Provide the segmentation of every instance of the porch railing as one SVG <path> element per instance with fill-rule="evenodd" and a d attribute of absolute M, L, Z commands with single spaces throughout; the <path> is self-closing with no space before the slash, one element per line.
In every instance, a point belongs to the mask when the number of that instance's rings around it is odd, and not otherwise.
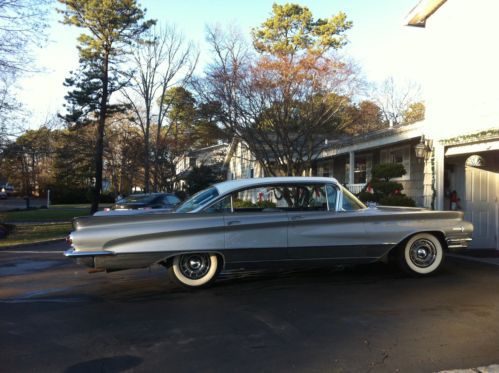
<path fill-rule="evenodd" d="M 364 187 L 367 184 L 363 183 L 359 183 L 357 184 L 348 184 L 346 185 L 349 191 L 354 194 L 358 194 Z"/>

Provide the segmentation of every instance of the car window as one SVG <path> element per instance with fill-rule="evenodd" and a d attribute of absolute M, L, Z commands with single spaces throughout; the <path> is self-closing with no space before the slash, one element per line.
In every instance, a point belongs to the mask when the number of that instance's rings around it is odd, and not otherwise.
<path fill-rule="evenodd" d="M 284 185 L 269 185 L 267 186 L 261 186 L 245 189 L 232 194 L 232 208 L 234 212 L 259 212 L 257 211 L 268 212 L 277 211 L 286 209 L 290 207 L 289 198 L 286 197 L 290 195 L 292 187 Z"/>
<path fill-rule="evenodd" d="M 174 195 L 167 195 L 163 198 L 163 202 L 166 204 L 171 205 L 176 205 L 180 203 L 181 202 L 179 198 Z"/>
<path fill-rule="evenodd" d="M 354 195 L 349 192 L 346 188 L 342 187 L 342 196 L 341 207 L 342 211 L 352 211 L 356 210 L 365 209 L 366 207 L 363 203 L 358 200 Z"/>
<path fill-rule="evenodd" d="M 232 194 L 232 212 L 267 212 L 286 211 L 291 210 L 306 211 L 327 210 L 327 201 L 325 185 L 290 185 L 285 184 L 281 185 L 271 185 L 254 187 L 242 190 Z M 227 211 L 227 204 L 218 209 Z"/>
<path fill-rule="evenodd" d="M 150 203 L 154 200 L 158 197 L 154 195 L 130 195 L 120 200 L 120 203 Z"/>
<path fill-rule="evenodd" d="M 295 188 L 294 192 L 293 201 L 293 209 L 303 211 L 323 211 L 327 210 L 327 200 L 325 186 L 323 185 L 300 185 Z"/>
<path fill-rule="evenodd" d="M 336 211 L 336 206 L 337 202 L 338 192 L 337 188 L 332 185 L 327 185 L 326 189 L 327 191 L 327 197 L 328 201 L 329 211 Z"/>
<path fill-rule="evenodd" d="M 203 212 L 208 213 L 220 213 L 231 212 L 231 196 L 228 196 L 216 202 L 210 206 L 203 210 Z"/>
<path fill-rule="evenodd" d="M 197 193 L 180 205 L 176 210 L 176 212 L 183 213 L 192 211 L 201 206 L 206 205 L 217 198 L 219 195 L 218 191 L 216 187 L 211 187 L 201 191 Z"/>

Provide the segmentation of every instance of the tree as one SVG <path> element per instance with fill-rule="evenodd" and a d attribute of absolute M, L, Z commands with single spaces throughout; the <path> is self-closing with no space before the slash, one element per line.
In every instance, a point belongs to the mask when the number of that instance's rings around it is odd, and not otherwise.
<path fill-rule="evenodd" d="M 165 98 L 166 92 L 173 86 L 184 87 L 189 80 L 196 65 L 198 56 L 195 52 L 191 43 L 186 43 L 182 35 L 173 27 L 166 27 L 162 29 L 152 29 L 132 52 L 134 68 L 130 77 L 130 85 L 122 91 L 126 102 L 132 109 L 135 119 L 141 130 L 143 135 L 144 169 L 144 190 L 148 192 L 150 187 L 151 125 L 155 116 L 156 132 L 154 149 L 158 149 L 165 112 L 168 108 L 168 103 Z M 155 150 L 154 159 L 154 170 L 158 169 L 158 154 Z M 154 189 L 158 191 L 158 178 L 155 170 Z M 156 115 L 154 115 L 154 103 L 160 103 Z"/>
<path fill-rule="evenodd" d="M 274 3 L 272 16 L 258 28 L 253 30 L 253 45 L 257 55 L 252 55 L 236 33 L 228 35 L 216 29 L 209 29 L 208 39 L 214 52 L 215 60 L 210 66 L 205 84 L 208 89 L 207 98 L 215 99 L 221 104 L 222 122 L 226 129 L 247 143 L 268 174 L 300 175 L 310 171 L 313 160 L 317 157 L 324 143 L 324 139 L 340 127 L 338 112 L 348 102 L 343 98 L 349 96 L 356 85 L 356 76 L 351 65 L 335 57 L 333 53 L 347 42 L 344 33 L 353 25 L 342 12 L 328 19 L 314 19 L 308 8 L 293 4 L 278 5 Z"/>
<path fill-rule="evenodd" d="M 11 77 L 21 72 L 33 71 L 33 67 L 29 65 L 33 61 L 31 52 L 33 48 L 41 46 L 45 40 L 45 30 L 47 26 L 46 18 L 51 0 L 0 0 L 0 78 L 5 78 L 7 75 Z"/>
<path fill-rule="evenodd" d="M 357 104 L 352 104 L 347 107 L 345 111 L 345 116 L 343 119 L 345 132 L 352 135 L 364 134 L 384 128 L 388 128 L 388 124 L 384 121 L 382 112 L 379 106 L 375 103 L 369 100 L 364 100 Z"/>
<path fill-rule="evenodd" d="M 81 73 L 78 80 L 74 82 L 75 89 L 68 96 L 68 101 L 73 104 L 73 113 L 80 116 L 84 114 L 86 118 L 97 121 L 95 156 L 95 181 L 91 211 L 95 213 L 98 209 L 102 185 L 104 139 L 105 124 L 108 113 L 110 95 L 116 88 L 117 82 L 118 66 L 125 53 L 125 47 L 134 41 L 156 22 L 151 20 L 142 22 L 145 11 L 138 6 L 135 0 L 58 0 L 66 7 L 62 10 L 58 10 L 63 14 L 63 23 L 76 26 L 85 30 L 78 38 L 80 59 Z M 91 101 L 85 102 L 84 97 L 86 93 L 91 93 L 90 97 Z M 80 107 L 88 108 L 89 112 L 81 112 Z"/>
<path fill-rule="evenodd" d="M 423 120 L 425 117 L 425 106 L 423 102 L 416 102 L 408 106 L 407 110 L 404 111 L 403 116 L 403 123 L 406 124 L 410 124 Z"/>
<path fill-rule="evenodd" d="M 22 131 L 25 111 L 15 97 L 15 82 L 20 75 L 36 71 L 32 63 L 33 59 L 32 50 L 43 45 L 45 41 L 45 34 L 47 14 L 51 0 L 0 0 L 0 148 L 7 145 L 6 139 L 19 135 Z"/>
<path fill-rule="evenodd" d="M 408 124 L 410 123 L 406 119 L 412 120 L 415 118 L 420 121 L 424 116 L 424 110 L 421 110 L 421 105 L 423 105 L 420 101 L 420 86 L 413 82 L 397 83 L 393 77 L 389 77 L 375 88 L 373 94 L 375 102 L 381 109 L 385 121 L 391 125 Z M 420 104 L 413 108 L 417 110 L 417 114 L 411 117 L 411 106 L 417 103 Z"/>

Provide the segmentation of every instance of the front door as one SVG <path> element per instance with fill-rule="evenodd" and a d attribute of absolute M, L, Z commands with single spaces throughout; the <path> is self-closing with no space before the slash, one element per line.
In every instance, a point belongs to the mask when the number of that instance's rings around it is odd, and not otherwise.
<path fill-rule="evenodd" d="M 362 206 L 358 205 L 354 200 L 350 201 L 348 196 L 339 194 L 339 190 L 334 185 L 312 185 L 298 187 L 305 189 L 301 194 L 310 195 L 310 200 L 299 199 L 300 203 L 296 211 L 289 211 L 288 246 L 289 258 L 297 260 L 310 260 L 327 259 L 350 260 L 365 257 L 365 247 L 359 243 L 365 235 L 365 230 L 363 221 Z"/>
<path fill-rule="evenodd" d="M 288 221 L 286 209 L 288 206 L 285 200 L 275 198 L 280 196 L 277 186 L 270 185 L 250 188 L 232 194 L 230 203 L 231 207 L 224 215 L 225 229 L 225 254 L 227 262 L 234 264 L 241 263 L 271 262 L 286 259 L 287 255 L 287 237 Z"/>

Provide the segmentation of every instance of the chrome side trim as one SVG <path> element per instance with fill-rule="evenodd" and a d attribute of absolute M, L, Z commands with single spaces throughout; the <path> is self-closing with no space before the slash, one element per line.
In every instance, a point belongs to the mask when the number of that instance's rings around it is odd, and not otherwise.
<path fill-rule="evenodd" d="M 70 249 L 64 252 L 64 256 L 69 257 L 79 257 L 98 256 L 111 255 L 115 255 L 115 253 L 111 251 L 102 250 L 98 251 L 78 251 L 74 249 Z"/>
<path fill-rule="evenodd" d="M 447 245 L 449 249 L 454 248 L 467 248 L 470 241 L 472 241 L 472 238 L 460 237 L 462 238 L 448 238 L 446 239 Z"/>

